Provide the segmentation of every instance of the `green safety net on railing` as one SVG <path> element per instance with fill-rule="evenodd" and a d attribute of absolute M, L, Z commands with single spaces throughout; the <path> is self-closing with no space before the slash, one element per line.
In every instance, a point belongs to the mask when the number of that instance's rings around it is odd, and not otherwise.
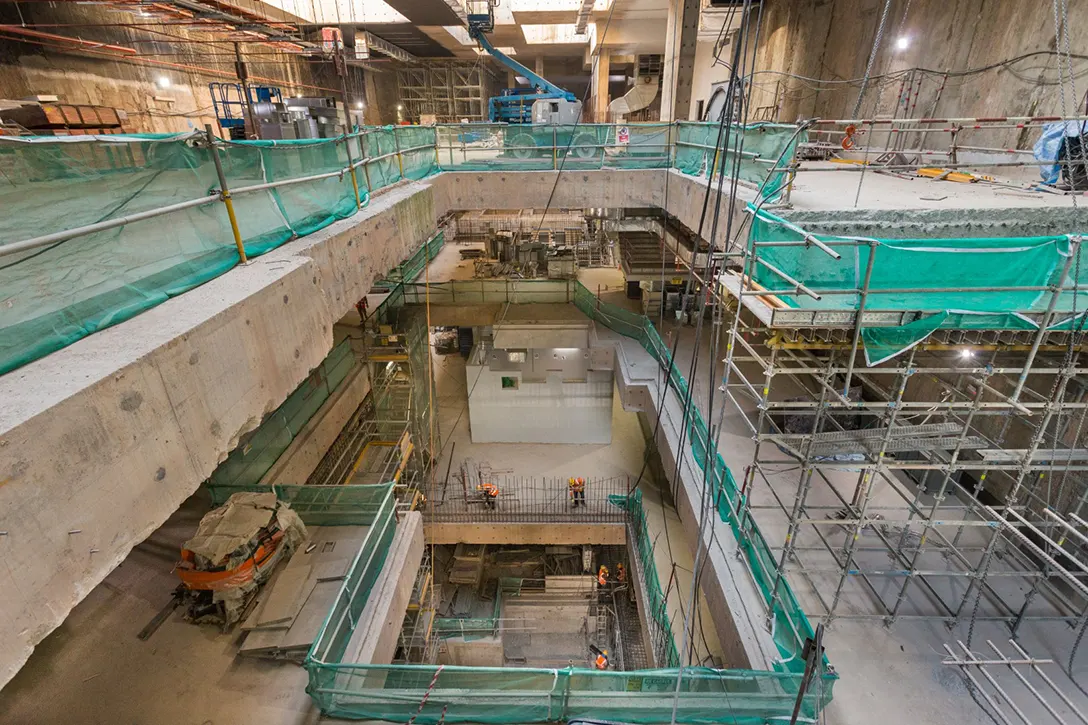
<path fill-rule="evenodd" d="M 0 257 L 0 375 L 42 357 L 92 333 L 118 323 L 225 273 L 237 263 L 238 255 L 225 209 L 215 193 L 220 187 L 211 152 L 199 134 L 0 138 L 0 209 L 0 247 L 205 198 L 207 203 Z M 377 190 L 406 179 L 420 179 L 444 170 L 649 169 L 674 167 L 687 174 L 706 176 L 714 152 L 694 145 L 716 132 L 717 124 L 584 124 L 568 126 L 514 126 L 477 124 L 431 127 L 407 126 L 368 128 L 348 139 L 220 142 L 219 151 L 247 257 L 254 257 L 353 214 Z M 765 161 L 793 153 L 792 127 L 764 123 L 744 129 L 745 143 L 760 159 L 742 162 L 742 178 L 761 185 L 771 168 Z M 359 189 L 358 201 L 353 191 L 349 154 Z M 281 185 L 249 192 L 245 188 L 272 183 Z M 324 174 L 327 178 L 280 184 Z M 767 193 L 777 192 L 777 182 L 767 185 Z"/>
<path fill-rule="evenodd" d="M 729 525 L 744 553 L 766 604 L 772 607 L 772 635 L 781 657 L 775 666 L 776 671 L 799 673 L 805 668 L 801 654 L 805 640 L 814 636 L 813 627 L 798 603 L 784 577 L 778 578 L 779 569 L 773 553 L 755 522 L 749 517 L 742 517 L 741 493 L 724 460 L 715 447 L 710 441 L 706 424 L 700 412 L 693 406 L 686 417 L 687 438 L 696 464 L 704 469 L 708 462 L 711 468 L 707 475 L 712 497 L 721 520 Z M 634 339 L 668 371 L 668 386 L 682 402 L 688 395 L 688 384 L 675 364 L 670 364 L 671 353 L 649 318 L 600 301 L 592 292 L 578 283 L 575 293 L 574 304 L 590 318 L 623 335 Z"/>
<path fill-rule="evenodd" d="M 395 534 L 397 525 L 396 504 L 392 483 L 378 486 L 350 487 L 372 489 L 380 502 L 366 522 L 369 527 L 360 549 L 349 568 L 334 604 L 325 619 L 306 658 L 307 668 L 312 661 L 331 662 L 341 662 L 349 652 L 349 644 L 373 588 L 380 574 Z M 311 671 L 311 688 L 314 675 Z"/>
<path fill-rule="evenodd" d="M 655 657 L 663 659 L 662 664 L 668 667 L 678 666 L 680 661 L 673 631 L 667 609 L 667 600 L 658 573 L 654 556 L 654 543 L 650 536 L 645 513 L 642 503 L 642 493 L 637 489 L 627 496 L 610 495 L 608 500 L 628 511 L 628 524 L 635 542 L 643 576 L 644 588 L 649 618 L 653 621 L 656 631 L 650 635 L 654 645 Z M 664 651 L 658 651 L 659 646 Z"/>
<path fill-rule="evenodd" d="M 628 125 L 605 124 L 541 125 L 471 124 L 437 127 L 437 161 L 442 170 L 570 170 L 607 168 L 630 169 L 668 168 L 671 164 L 674 124 L 652 124 Z"/>
<path fill-rule="evenodd" d="M 457 666 L 324 664 L 308 658 L 306 665 L 310 675 L 309 692 L 324 714 L 333 718 L 369 719 L 432 725 L 439 723 L 516 723 L 561 722 L 578 719 L 651 725 L 670 721 L 706 725 L 722 724 L 761 725 L 773 721 L 788 721 L 794 705 L 801 675 L 761 671 L 685 668 L 679 680 L 676 668 L 619 672 L 571 668 L 555 669 L 461 667 Z M 798 722 L 815 723 L 817 714 L 830 700 L 831 678 L 816 678 L 804 696 Z M 675 717 L 673 721 L 674 693 L 679 685 Z"/>
<path fill-rule="evenodd" d="M 212 495 L 212 507 L 221 505 L 234 493 L 242 491 L 249 492 L 275 492 L 278 499 L 291 505 L 307 526 L 370 525 L 394 483 L 383 484 L 361 485 L 279 485 L 271 487 L 263 486 L 207 486 Z"/>
<path fill-rule="evenodd" d="M 738 168 L 739 178 L 750 183 L 765 187 L 765 195 L 773 198 L 784 188 L 786 172 L 777 172 L 769 176 L 772 169 L 784 167 L 790 163 L 798 143 L 807 140 L 807 132 L 798 133 L 795 125 L 761 123 L 725 128 L 722 133 L 723 141 L 719 143 L 719 123 L 678 122 L 675 167 L 685 174 L 705 175 L 713 164 L 716 174 L 732 175 L 734 168 Z M 739 152 L 740 162 L 735 161 Z"/>
<path fill-rule="evenodd" d="M 345 339 L 333 348 L 323 361 L 291 395 L 234 449 L 212 474 L 207 485 L 214 490 L 223 489 L 222 502 L 229 498 L 229 491 L 244 487 L 256 486 L 313 416 L 347 377 L 356 363 L 349 339 Z"/>
<path fill-rule="evenodd" d="M 868 274 L 867 312 L 913 312 L 914 318 L 899 326 L 865 327 L 862 332 L 867 360 L 871 365 L 891 359 L 941 328 L 981 330 L 1036 330 L 1053 298 L 1053 290 L 1063 286 L 1047 329 L 1067 330 L 1080 325 L 1085 307 L 1085 293 L 1072 289 L 1088 284 L 1088 266 L 1071 265 L 1072 236 L 888 239 L 845 237 L 812 233 L 791 222 L 750 204 L 752 224 L 749 234 L 749 248 L 757 257 L 812 290 L 820 299 L 798 293 L 796 287 L 764 264 L 751 264 L 754 281 L 791 308 L 822 310 L 858 310 Z M 840 254 L 839 260 L 809 242 L 813 236 Z M 787 246 L 773 246 L 767 243 L 793 243 Z"/>

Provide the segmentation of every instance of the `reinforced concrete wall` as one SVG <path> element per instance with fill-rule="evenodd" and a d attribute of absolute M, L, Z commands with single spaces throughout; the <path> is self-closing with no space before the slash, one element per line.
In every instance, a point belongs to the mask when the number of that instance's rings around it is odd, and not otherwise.
<path fill-rule="evenodd" d="M 227 454 L 298 386 L 332 348 L 333 326 L 379 278 L 421 246 L 433 234 L 438 217 L 453 209 L 546 207 L 556 180 L 556 172 L 486 173 L 448 173 L 384 190 L 359 214 L 278 249 L 136 317 L 1 377 L 0 381 L 0 539 L 0 642 L 0 686 L 9 680 L 43 638 L 63 621 L 70 610 L 193 492 Z M 651 171 L 583 171 L 563 173 L 552 206 L 597 207 L 663 206 L 667 178 L 669 211 L 690 227 L 697 228 L 704 184 L 675 172 Z"/>

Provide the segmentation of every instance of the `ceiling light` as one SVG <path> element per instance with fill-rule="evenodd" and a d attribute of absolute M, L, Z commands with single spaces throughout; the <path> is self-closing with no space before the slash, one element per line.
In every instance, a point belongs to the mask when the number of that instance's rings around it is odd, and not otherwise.
<path fill-rule="evenodd" d="M 960 357 L 964 359 L 968 359 L 973 356 L 973 352 L 970 348 L 966 348 L 960 351 Z"/>
<path fill-rule="evenodd" d="M 517 54 L 515 47 L 506 46 L 501 47 L 496 47 L 495 49 L 500 52 L 508 56 L 512 56 Z M 487 55 L 488 52 L 480 48 L 474 48 L 473 50 L 479 55 Z"/>
<path fill-rule="evenodd" d="M 899 50 L 904 50 L 908 48 L 910 44 L 910 40 L 909 36 L 904 36 L 899 37 L 896 41 L 896 48 Z"/>
<path fill-rule="evenodd" d="M 400 111 L 404 109 L 404 108 L 403 104 L 397 104 L 397 110 Z"/>
<path fill-rule="evenodd" d="M 157 83 L 160 88 L 170 88 L 172 84 L 170 79 L 165 76 L 161 76 L 157 79 Z"/>
<path fill-rule="evenodd" d="M 358 101 L 355 105 L 357 109 L 361 110 L 364 108 L 364 104 L 362 101 Z"/>
<path fill-rule="evenodd" d="M 526 43 L 533 44 L 555 44 L 559 43 L 576 44 L 586 43 L 590 41 L 589 27 L 585 33 L 578 33 L 574 23 L 560 23 L 558 24 L 526 24 L 521 26 Z"/>

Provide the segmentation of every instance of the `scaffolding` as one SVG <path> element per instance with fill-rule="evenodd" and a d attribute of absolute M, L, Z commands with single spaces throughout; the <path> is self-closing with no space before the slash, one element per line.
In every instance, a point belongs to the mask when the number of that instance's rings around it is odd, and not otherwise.
<path fill-rule="evenodd" d="M 1081 299 L 1080 236 L 1063 234 L 1047 240 L 888 240 L 820 235 L 751 207 L 752 233 L 739 251 L 725 253 L 730 268 L 719 277 L 719 291 L 732 308 L 723 391 L 736 407 L 756 447 L 742 480 L 738 516 L 782 537 L 769 542 L 779 565 L 771 597 L 781 598 L 785 576 L 806 582 L 813 596 L 808 614 L 822 619 L 939 620 L 951 627 L 966 622 L 970 647 L 976 621 L 1004 623 L 1014 638 L 1027 622 L 1058 622 L 1070 627 L 1070 669 L 1088 622 L 1088 484 L 1088 453 L 1083 437 L 1088 398 L 1081 357 L 1086 299 Z M 1026 280 L 1043 263 L 1012 264 L 1013 257 L 1046 248 L 1056 254 L 1041 283 Z M 900 283 L 902 250 L 910 250 L 927 280 Z M 979 313 L 949 312 L 967 299 Z M 991 270 L 992 263 L 1009 268 L 1006 275 Z"/>
<path fill-rule="evenodd" d="M 497 95 L 495 87 L 497 83 L 492 70 L 484 64 L 468 61 L 429 61 L 425 66 L 409 66 L 398 69 L 398 84 L 406 118 L 418 121 L 424 116 L 433 116 L 436 121 L 442 123 L 455 123 L 463 121 L 488 121 L 488 101 L 491 95 Z"/>

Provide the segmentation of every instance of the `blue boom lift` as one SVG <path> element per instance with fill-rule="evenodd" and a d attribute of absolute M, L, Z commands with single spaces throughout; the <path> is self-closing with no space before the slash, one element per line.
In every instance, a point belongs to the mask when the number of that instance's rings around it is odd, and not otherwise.
<path fill-rule="evenodd" d="M 568 154 L 585 160 L 600 154 L 598 135 L 588 128 L 576 126 L 580 120 L 582 103 L 574 94 L 550 82 L 494 47 L 485 35 L 494 30 L 494 7 L 498 0 L 473 3 L 468 16 L 469 34 L 490 55 L 507 68 L 528 80 L 532 88 L 512 88 L 503 90 L 501 95 L 489 99 L 489 120 L 493 123 L 532 126 L 523 132 L 507 133 L 504 140 L 510 156 L 521 159 Z M 540 126 L 555 126 L 545 133 Z M 471 12 L 485 7 L 487 12 Z"/>

